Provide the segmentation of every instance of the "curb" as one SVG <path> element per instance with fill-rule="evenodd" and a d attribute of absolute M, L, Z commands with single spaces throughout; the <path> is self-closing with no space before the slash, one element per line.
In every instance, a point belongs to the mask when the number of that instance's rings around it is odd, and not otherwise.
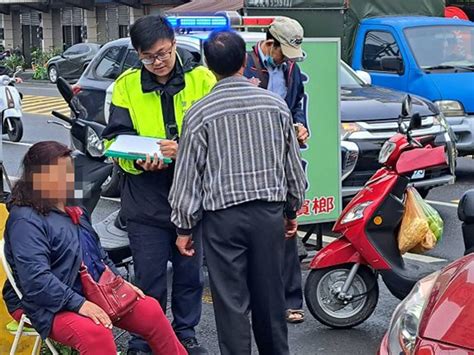
<path fill-rule="evenodd" d="M 26 82 L 41 83 L 50 83 L 50 81 L 46 79 L 44 80 L 34 80 L 33 77 L 34 72 L 31 70 L 27 70 L 22 72 L 18 75 L 18 76 Z"/>

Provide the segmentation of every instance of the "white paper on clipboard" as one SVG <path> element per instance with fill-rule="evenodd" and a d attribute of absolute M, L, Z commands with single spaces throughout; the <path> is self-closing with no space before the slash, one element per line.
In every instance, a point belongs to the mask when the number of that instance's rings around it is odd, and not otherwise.
<path fill-rule="evenodd" d="M 113 143 L 109 146 L 108 151 L 120 153 L 131 156 L 131 157 L 138 156 L 144 156 L 148 154 L 152 157 L 157 154 L 160 159 L 163 159 L 163 156 L 161 152 L 159 142 L 163 139 L 149 137 L 145 137 L 133 135 L 119 135 Z"/>

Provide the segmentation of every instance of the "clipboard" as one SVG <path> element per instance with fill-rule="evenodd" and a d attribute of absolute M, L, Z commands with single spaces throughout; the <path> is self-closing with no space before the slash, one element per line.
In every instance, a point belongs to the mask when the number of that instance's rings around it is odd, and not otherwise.
<path fill-rule="evenodd" d="M 152 157 L 156 154 L 164 163 L 168 164 L 172 163 L 172 159 L 163 156 L 160 149 L 159 143 L 162 139 L 151 137 L 146 137 L 134 135 L 119 135 L 116 139 L 105 152 L 105 156 L 113 158 L 119 158 L 127 160 L 145 160 L 148 153 Z"/>

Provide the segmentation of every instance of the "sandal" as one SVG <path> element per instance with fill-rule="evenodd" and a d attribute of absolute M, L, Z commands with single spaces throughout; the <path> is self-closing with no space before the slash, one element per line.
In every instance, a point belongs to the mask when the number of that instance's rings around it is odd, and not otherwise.
<path fill-rule="evenodd" d="M 301 310 L 288 309 L 286 312 L 286 321 L 289 323 L 294 324 L 298 324 L 304 322 L 304 310 L 299 309 Z"/>

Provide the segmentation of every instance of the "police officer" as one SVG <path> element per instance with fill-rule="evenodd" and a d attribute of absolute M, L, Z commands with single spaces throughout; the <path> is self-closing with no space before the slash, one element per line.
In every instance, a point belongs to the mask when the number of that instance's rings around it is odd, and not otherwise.
<path fill-rule="evenodd" d="M 182 256 L 175 247 L 177 235 L 176 230 L 170 220 L 171 211 L 168 198 L 174 171 L 174 162 L 168 165 L 156 156 L 136 161 L 119 159 L 119 164 L 124 173 L 121 195 L 122 211 L 127 220 L 127 226 L 133 258 L 137 285 L 148 295 L 155 297 L 166 312 L 167 294 L 167 264 L 170 259 L 173 265 L 173 271 L 171 308 L 173 315 L 173 327 L 178 337 L 190 354 L 208 353 L 196 340 L 194 328 L 200 320 L 203 285 L 202 264 L 202 250 L 199 237 L 194 240 L 197 252 L 193 258 Z M 184 113 L 195 102 L 207 94 L 215 84 L 215 77 L 209 70 L 199 64 L 199 56 L 177 47 L 173 28 L 165 18 L 160 16 L 146 16 L 137 20 L 130 29 L 131 43 L 138 53 L 143 67 L 129 69 L 116 80 L 113 92 L 109 122 L 102 136 L 110 141 L 120 134 L 131 134 L 165 139 L 159 143 L 164 157 L 175 159 L 178 148 L 178 137 L 182 126 Z M 151 351 L 142 339 L 132 336 L 129 346 L 129 354 Z"/>

